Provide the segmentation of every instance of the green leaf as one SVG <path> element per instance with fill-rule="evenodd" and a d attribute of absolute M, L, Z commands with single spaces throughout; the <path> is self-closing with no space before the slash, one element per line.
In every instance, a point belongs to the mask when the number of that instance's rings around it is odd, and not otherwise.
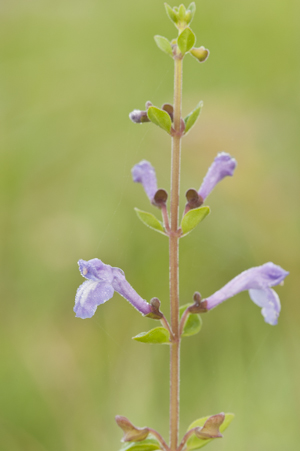
<path fill-rule="evenodd" d="M 135 340 L 143 343 L 158 344 L 170 344 L 170 334 L 168 330 L 163 327 L 158 327 L 146 332 L 143 332 L 132 338 Z"/>
<path fill-rule="evenodd" d="M 187 450 L 193 450 L 198 449 L 204 446 L 210 442 L 215 439 L 200 439 L 193 435 L 188 439 L 187 444 Z M 226 416 L 224 421 L 219 428 L 221 433 L 227 428 L 233 419 L 234 418 L 234 414 L 228 413 L 224 415 Z M 206 416 L 208 417 L 201 418 L 195 421 L 189 426 L 188 430 L 192 429 L 196 427 L 202 427 L 206 421 L 210 416 Z"/>
<path fill-rule="evenodd" d="M 196 334 L 201 330 L 202 324 L 202 320 L 199 314 L 189 314 L 189 315 L 184 327 L 182 336 L 187 337 L 187 336 L 191 336 Z M 180 317 L 181 318 L 184 312 L 191 304 L 187 304 L 179 307 L 179 309 Z"/>
<path fill-rule="evenodd" d="M 194 14 L 196 10 L 196 6 L 195 2 L 193 2 L 188 6 L 187 10 L 192 12 L 192 14 Z"/>
<path fill-rule="evenodd" d="M 190 28 L 185 28 L 180 34 L 177 40 L 178 48 L 179 46 L 180 51 L 183 55 L 191 50 L 195 44 L 196 38 L 194 34 Z"/>
<path fill-rule="evenodd" d="M 183 235 L 185 235 L 192 231 L 210 212 L 210 208 L 206 206 L 202 207 L 201 207 L 193 209 L 188 211 L 183 218 L 181 223 L 181 227 Z"/>
<path fill-rule="evenodd" d="M 185 20 L 186 13 L 186 9 L 184 5 L 182 3 L 179 7 L 179 19 L 183 21 Z"/>
<path fill-rule="evenodd" d="M 155 36 L 154 37 L 155 41 L 159 49 L 173 57 L 173 53 L 171 44 L 168 40 L 168 39 L 162 36 L 157 35 Z"/>
<path fill-rule="evenodd" d="M 120 451 L 148 451 L 161 450 L 161 448 L 159 442 L 155 439 L 151 439 L 147 439 L 139 442 L 133 442 L 128 444 L 124 444 Z"/>
<path fill-rule="evenodd" d="M 149 120 L 160 127 L 164 130 L 170 133 L 172 125 L 171 119 L 168 113 L 165 111 L 154 106 L 150 106 L 152 107 L 149 107 L 147 112 Z"/>
<path fill-rule="evenodd" d="M 174 10 L 173 10 L 171 6 L 170 7 L 167 3 L 163 4 L 165 5 L 166 12 L 171 21 L 176 24 L 178 21 L 178 16 Z"/>
<path fill-rule="evenodd" d="M 190 113 L 184 118 L 185 126 L 185 136 L 188 132 L 193 126 L 197 120 L 200 114 L 201 110 L 203 106 L 203 102 L 201 101 L 200 101 L 194 110 Z"/>
<path fill-rule="evenodd" d="M 163 226 L 161 222 L 152 214 L 148 212 L 143 211 L 137 208 L 135 208 L 136 213 L 138 217 L 144 224 L 152 229 L 157 231 L 165 235 L 164 227 Z"/>

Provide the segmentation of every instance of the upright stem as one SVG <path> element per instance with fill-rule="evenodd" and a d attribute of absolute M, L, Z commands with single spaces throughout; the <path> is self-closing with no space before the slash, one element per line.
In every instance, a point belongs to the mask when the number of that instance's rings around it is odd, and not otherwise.
<path fill-rule="evenodd" d="M 180 345 L 179 322 L 179 240 L 178 233 L 179 201 L 180 173 L 181 139 L 180 133 L 182 92 L 182 59 L 175 58 L 174 100 L 174 122 L 175 134 L 172 140 L 171 184 L 171 206 L 170 210 L 171 230 L 169 240 L 169 262 L 171 321 L 171 325 L 175 338 L 171 345 L 170 356 L 170 447 L 171 451 L 176 451 L 178 443 L 179 421 L 179 397 L 180 375 Z"/>

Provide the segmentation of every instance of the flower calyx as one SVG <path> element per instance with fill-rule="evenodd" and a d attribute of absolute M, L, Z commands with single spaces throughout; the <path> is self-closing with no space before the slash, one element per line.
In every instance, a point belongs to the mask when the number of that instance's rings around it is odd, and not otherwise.
<path fill-rule="evenodd" d="M 150 122 L 147 112 L 150 106 L 152 106 L 152 103 L 149 101 L 147 101 L 145 105 L 146 109 L 147 110 L 140 110 L 136 109 L 132 111 L 129 115 L 130 120 L 135 123 L 142 124 L 140 123 Z"/>
<path fill-rule="evenodd" d="M 159 299 L 154 297 L 150 300 L 151 312 L 146 315 L 148 318 L 160 320 L 164 317 L 163 313 L 160 311 L 160 307 L 161 303 Z"/>
<path fill-rule="evenodd" d="M 186 208 L 187 206 L 188 208 L 189 209 L 194 209 L 200 207 L 203 203 L 204 202 L 203 199 L 198 193 L 195 189 L 192 188 L 187 190 L 185 195 L 187 200 Z"/>
<path fill-rule="evenodd" d="M 166 205 L 166 204 L 168 197 L 168 193 L 163 189 L 158 189 L 155 194 L 153 198 L 152 203 L 153 205 L 159 208 L 161 208 Z"/>
<path fill-rule="evenodd" d="M 210 53 L 208 49 L 207 49 L 203 46 L 197 48 L 193 47 L 190 51 L 190 54 L 195 58 L 201 63 L 206 61 L 208 58 Z"/>
<path fill-rule="evenodd" d="M 135 427 L 126 417 L 117 415 L 115 418 L 116 421 L 118 426 L 123 430 L 124 434 L 123 438 L 122 439 L 123 442 L 132 442 L 132 441 L 136 442 L 144 440 L 148 437 L 149 433 L 149 428 L 146 427 L 142 428 Z"/>
<path fill-rule="evenodd" d="M 194 305 L 193 303 L 188 309 L 189 313 L 194 313 L 192 314 L 199 313 L 204 313 L 208 311 L 207 308 L 206 301 L 201 301 L 201 296 L 199 292 L 195 292 L 193 297 L 194 301 Z"/>
<path fill-rule="evenodd" d="M 223 436 L 220 431 L 219 429 L 225 418 L 225 414 L 223 413 L 219 413 L 221 414 L 214 415 L 208 418 L 203 426 L 204 427 L 197 427 L 193 430 L 195 434 L 198 438 L 203 439 L 222 438 Z"/>

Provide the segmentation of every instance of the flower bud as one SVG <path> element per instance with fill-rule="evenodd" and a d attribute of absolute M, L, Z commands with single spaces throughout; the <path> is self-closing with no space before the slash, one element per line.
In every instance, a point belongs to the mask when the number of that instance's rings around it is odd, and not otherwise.
<path fill-rule="evenodd" d="M 143 428 L 138 428 L 133 425 L 126 417 L 122 416 L 116 416 L 115 419 L 119 427 L 123 430 L 124 434 L 123 438 L 122 439 L 123 442 L 130 442 L 135 441 L 133 442 L 141 441 L 146 439 L 149 433 L 149 429 L 147 427 Z"/>
<path fill-rule="evenodd" d="M 224 421 L 225 417 L 225 413 L 221 413 L 216 415 L 215 415 L 208 418 L 203 426 L 204 427 L 199 427 L 195 428 L 195 434 L 199 439 L 203 439 L 222 438 L 223 436 L 220 432 L 219 428 Z"/>
<path fill-rule="evenodd" d="M 158 189 L 155 194 L 152 202 L 153 204 L 154 205 L 160 208 L 165 204 L 166 204 L 168 197 L 168 193 L 163 189 Z"/>
<path fill-rule="evenodd" d="M 159 299 L 157 298 L 152 298 L 150 302 L 151 308 L 151 312 L 146 315 L 146 316 L 150 318 L 160 320 L 162 317 L 163 319 L 163 315 L 160 311 L 160 307 L 161 303 Z"/>
<path fill-rule="evenodd" d="M 187 205 L 188 205 L 190 209 L 192 209 L 200 207 L 203 203 L 203 199 L 202 198 L 195 189 L 188 189 L 186 193 Z"/>
<path fill-rule="evenodd" d="M 149 117 L 148 119 L 147 112 L 145 111 L 137 110 L 133 110 L 129 115 L 130 120 L 135 123 L 139 123 L 150 122 Z"/>
<path fill-rule="evenodd" d="M 209 50 L 202 46 L 198 48 L 192 48 L 190 51 L 191 55 L 195 57 L 200 63 L 206 61 L 209 55 Z"/>
<path fill-rule="evenodd" d="M 162 105 L 162 110 L 166 111 L 169 114 L 172 121 L 173 123 L 173 118 L 174 110 L 173 105 L 167 103 Z"/>

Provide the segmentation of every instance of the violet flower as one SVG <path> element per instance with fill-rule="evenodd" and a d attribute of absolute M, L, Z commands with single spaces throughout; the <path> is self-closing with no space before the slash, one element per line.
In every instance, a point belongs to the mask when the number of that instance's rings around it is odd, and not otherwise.
<path fill-rule="evenodd" d="M 155 170 L 151 164 L 147 160 L 142 160 L 141 162 L 135 165 L 132 169 L 132 173 L 133 181 L 136 182 L 141 183 L 151 203 L 153 203 L 154 197 L 157 191 L 157 182 L 156 177 Z"/>
<path fill-rule="evenodd" d="M 275 291 L 270 288 L 271 287 L 280 284 L 289 273 L 280 267 L 270 262 L 260 266 L 251 268 L 238 275 L 217 292 L 203 301 L 203 307 L 209 310 L 215 307 L 224 301 L 242 291 L 249 290 L 250 297 L 255 304 L 262 308 L 262 314 L 266 323 L 276 326 L 281 308 L 279 297 Z"/>
<path fill-rule="evenodd" d="M 198 194 L 204 201 L 206 198 L 214 188 L 224 177 L 233 175 L 235 169 L 237 164 L 235 159 L 225 152 L 219 153 L 210 167 L 206 175 L 198 192 Z"/>
<path fill-rule="evenodd" d="M 138 294 L 127 281 L 123 272 L 121 269 L 104 264 L 101 260 L 95 258 L 89 261 L 79 260 L 78 264 L 81 275 L 87 279 L 78 289 L 76 294 L 74 311 L 78 317 L 83 319 L 93 317 L 98 305 L 102 304 L 113 297 L 114 291 L 116 291 L 134 306 L 142 315 L 148 315 L 151 311 L 151 305 L 141 298 Z"/>

